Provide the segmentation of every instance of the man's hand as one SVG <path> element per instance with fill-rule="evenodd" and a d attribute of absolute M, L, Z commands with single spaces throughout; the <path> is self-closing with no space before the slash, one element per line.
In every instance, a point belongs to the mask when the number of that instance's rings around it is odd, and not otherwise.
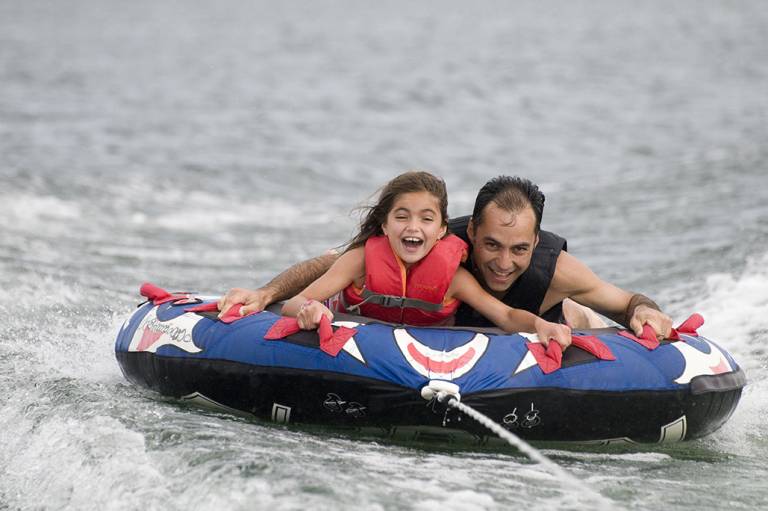
<path fill-rule="evenodd" d="M 670 335 L 672 327 L 672 322 L 671 318 L 662 312 L 654 309 L 646 305 L 641 304 L 634 308 L 633 314 L 628 324 L 636 336 L 641 337 L 644 325 L 647 324 L 653 328 L 658 340 L 666 338 Z"/>
<path fill-rule="evenodd" d="M 535 325 L 536 332 L 539 340 L 544 346 L 548 346 L 549 341 L 552 340 L 556 341 L 564 351 L 571 343 L 571 328 L 566 325 L 550 322 L 537 317 Z"/>
<path fill-rule="evenodd" d="M 220 317 L 235 304 L 245 304 L 241 309 L 242 314 L 261 311 L 269 305 L 275 302 L 288 299 L 295 296 L 327 271 L 340 255 L 328 253 L 313 259 L 295 264 L 281 273 L 264 286 L 255 290 L 239 288 L 233 288 L 218 301 L 218 307 L 221 312 Z"/>
<path fill-rule="evenodd" d="M 272 303 L 273 299 L 273 291 L 266 287 L 253 290 L 237 288 L 230 289 L 217 303 L 220 312 L 219 317 L 220 317 L 233 306 L 239 304 L 245 305 L 240 310 L 241 315 L 245 315 L 254 312 L 259 312 Z"/>

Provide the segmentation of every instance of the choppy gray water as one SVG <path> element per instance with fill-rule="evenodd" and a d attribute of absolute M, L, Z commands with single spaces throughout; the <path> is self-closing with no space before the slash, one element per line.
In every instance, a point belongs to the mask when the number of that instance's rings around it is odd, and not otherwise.
<path fill-rule="evenodd" d="M 678 322 L 697 310 L 708 320 L 701 331 L 733 352 L 751 381 L 734 416 L 722 430 L 707 438 L 674 446 L 545 450 L 556 462 L 621 507 L 629 509 L 754 509 L 766 505 L 768 469 L 768 359 L 764 345 L 768 337 L 768 6 L 762 1 L 451 2 L 43 1 L 0 0 L 0 405 L 0 509 L 494 509 L 583 506 L 544 471 L 511 454 L 421 450 L 245 422 L 152 399 L 124 381 L 113 355 L 113 334 L 138 300 L 137 286 L 146 279 L 168 288 L 220 292 L 236 285 L 257 285 L 287 265 L 345 241 L 355 226 L 348 212 L 392 176 L 408 168 L 426 168 L 444 176 L 449 185 L 452 215 L 468 213 L 478 186 L 497 173 L 515 173 L 535 179 L 548 195 L 543 226 L 568 237 L 570 250 L 608 280 L 655 297 Z"/>

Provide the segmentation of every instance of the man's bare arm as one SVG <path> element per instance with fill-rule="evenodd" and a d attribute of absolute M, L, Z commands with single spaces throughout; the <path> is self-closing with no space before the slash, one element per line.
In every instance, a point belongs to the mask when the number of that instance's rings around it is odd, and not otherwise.
<path fill-rule="evenodd" d="M 559 255 L 555 273 L 550 288 L 545 297 L 545 304 L 548 308 L 565 298 L 569 298 L 602 314 L 640 335 L 644 324 L 649 324 L 661 338 L 669 335 L 671 328 L 671 319 L 650 299 L 641 294 L 628 292 L 600 279 L 584 264 L 571 255 L 564 252 Z"/>
<path fill-rule="evenodd" d="M 222 314 L 235 304 L 243 304 L 241 314 L 261 311 L 272 303 L 287 299 L 298 294 L 328 270 L 340 255 L 336 253 L 329 253 L 312 259 L 295 264 L 279 274 L 265 285 L 254 290 L 239 288 L 233 288 L 219 300 L 218 305 Z"/>
<path fill-rule="evenodd" d="M 332 253 L 316 257 L 312 259 L 295 264 L 279 274 L 261 288 L 270 291 L 270 303 L 284 300 L 295 296 L 328 271 L 328 270 L 339 257 L 339 253 Z"/>

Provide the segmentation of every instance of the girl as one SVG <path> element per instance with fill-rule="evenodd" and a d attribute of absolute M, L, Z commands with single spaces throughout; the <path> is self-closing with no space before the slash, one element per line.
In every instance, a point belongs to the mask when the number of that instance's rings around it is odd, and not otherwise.
<path fill-rule="evenodd" d="M 536 332 L 544 346 L 553 338 L 565 348 L 570 344 L 570 327 L 548 322 L 527 311 L 511 308 L 487 293 L 467 270 L 460 266 L 467 253 L 467 245 L 459 238 L 447 233 L 447 194 L 444 181 L 428 173 L 415 171 L 402 174 L 383 187 L 377 203 L 369 208 L 359 232 L 329 270 L 299 294 L 285 303 L 282 310 L 283 315 L 296 316 L 301 329 L 316 329 L 323 314 L 332 320 L 334 314 L 321 302 L 339 293 L 340 310 L 353 312 L 390 322 L 425 326 L 449 323 L 460 302 L 465 302 L 507 332 Z"/>

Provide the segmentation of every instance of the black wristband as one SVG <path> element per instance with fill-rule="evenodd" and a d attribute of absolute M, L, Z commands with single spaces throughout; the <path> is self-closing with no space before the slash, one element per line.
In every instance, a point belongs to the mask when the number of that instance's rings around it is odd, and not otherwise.
<path fill-rule="evenodd" d="M 660 307 L 652 300 L 644 295 L 636 293 L 631 298 L 625 312 L 625 318 L 624 325 L 629 327 L 629 323 L 634 314 L 635 310 L 638 306 L 643 305 L 647 306 L 658 311 L 661 311 Z"/>

